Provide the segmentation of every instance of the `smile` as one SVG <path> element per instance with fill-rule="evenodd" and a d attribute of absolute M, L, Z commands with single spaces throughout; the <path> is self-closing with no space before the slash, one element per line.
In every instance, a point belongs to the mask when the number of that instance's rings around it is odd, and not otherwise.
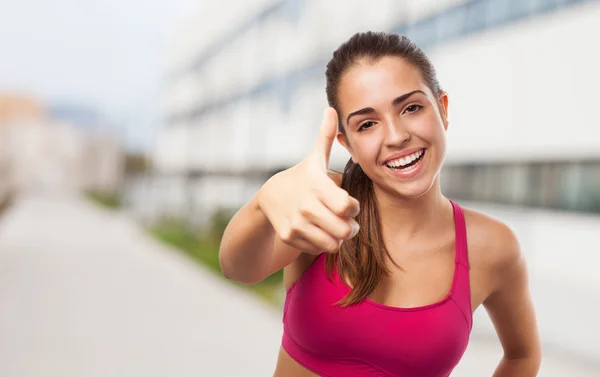
<path fill-rule="evenodd" d="M 390 168 L 396 170 L 400 170 L 408 168 L 414 165 L 420 161 L 425 153 L 425 149 L 422 149 L 410 155 L 391 161 L 385 164 Z"/>
<path fill-rule="evenodd" d="M 423 165 L 423 161 L 426 154 L 426 149 L 422 149 L 412 154 L 392 161 L 385 164 L 385 165 L 395 176 L 403 178 L 408 178 L 412 177 L 418 173 L 421 169 Z"/>

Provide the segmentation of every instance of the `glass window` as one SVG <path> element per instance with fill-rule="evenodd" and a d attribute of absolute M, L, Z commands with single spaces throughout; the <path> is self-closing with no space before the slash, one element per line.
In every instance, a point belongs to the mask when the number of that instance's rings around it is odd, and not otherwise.
<path fill-rule="evenodd" d="M 564 166 L 562 164 L 552 163 L 542 163 L 540 169 L 540 199 L 538 203 L 539 206 L 549 208 L 559 208 L 561 187 L 561 183 L 563 179 Z"/>
<path fill-rule="evenodd" d="M 492 200 L 499 203 L 508 204 L 514 204 L 513 193 L 516 184 L 513 176 L 516 168 L 512 165 L 499 165 L 501 166 L 495 166 L 494 173 L 492 193 Z"/>
<path fill-rule="evenodd" d="M 430 18 L 421 20 L 410 26 L 408 30 L 408 37 L 412 39 L 418 45 L 422 48 L 424 48 L 435 43 L 437 39 L 438 35 L 438 21 L 440 17 L 435 16 Z"/>
<path fill-rule="evenodd" d="M 583 174 L 583 167 L 581 163 L 573 162 L 565 165 L 561 185 L 560 201 L 559 206 L 564 209 L 571 210 L 579 210 L 580 206 L 582 182 Z"/>
<path fill-rule="evenodd" d="M 528 182 L 529 166 L 525 164 L 519 165 L 515 165 L 510 166 L 510 178 L 507 179 L 511 182 L 511 187 L 509 191 L 508 201 L 517 205 L 525 205 L 528 191 L 529 191 Z"/>
<path fill-rule="evenodd" d="M 514 20 L 522 18 L 526 18 L 532 14 L 532 11 L 535 4 L 533 2 L 537 0 L 510 0 L 509 6 L 509 10 L 510 20 Z"/>
<path fill-rule="evenodd" d="M 568 5 L 581 2 L 586 0 L 553 0 L 556 4 L 557 7 L 565 6 Z"/>
<path fill-rule="evenodd" d="M 582 199 L 580 202 L 580 210 L 590 212 L 600 213 L 600 162 L 593 163 L 587 163 L 582 166 L 581 183 L 581 189 L 580 196 Z"/>
<path fill-rule="evenodd" d="M 448 197 L 457 199 L 497 203 L 507 205 L 516 205 L 520 206 L 600 213 L 600 161 L 593 162 L 552 162 L 473 165 L 462 165 L 444 166 L 441 178 L 443 191 Z"/>
<path fill-rule="evenodd" d="M 451 9 L 441 15 L 438 25 L 438 40 L 442 41 L 449 40 L 464 34 L 467 18 L 467 7 L 463 5 Z"/>
<path fill-rule="evenodd" d="M 478 173 L 476 165 L 469 165 L 462 168 L 461 174 L 461 186 L 464 197 L 468 199 L 477 197 L 478 187 L 477 183 L 478 177 Z"/>
<path fill-rule="evenodd" d="M 477 0 L 468 3 L 466 3 L 470 5 L 468 7 L 466 29 L 467 32 L 473 32 L 477 31 L 486 27 L 488 11 L 487 10 L 493 0 Z"/>
<path fill-rule="evenodd" d="M 444 192 L 450 197 L 458 199 L 463 197 L 466 190 L 464 186 L 465 183 L 462 177 L 463 175 L 464 167 L 456 166 L 445 166 L 440 176 L 440 180 L 443 192 Z"/>
<path fill-rule="evenodd" d="M 487 23 L 489 27 L 501 24 L 505 22 L 509 19 L 510 14 L 509 9 L 510 4 L 510 0 L 496 0 L 489 2 L 487 9 Z"/>
<path fill-rule="evenodd" d="M 469 189 L 471 198 L 476 201 L 489 201 L 488 196 L 488 166 L 470 166 L 468 172 L 470 176 L 471 183 Z"/>
<path fill-rule="evenodd" d="M 556 0 L 530 0 L 532 1 L 531 6 L 532 12 L 535 13 L 541 13 L 550 10 L 554 9 L 556 6 Z"/>

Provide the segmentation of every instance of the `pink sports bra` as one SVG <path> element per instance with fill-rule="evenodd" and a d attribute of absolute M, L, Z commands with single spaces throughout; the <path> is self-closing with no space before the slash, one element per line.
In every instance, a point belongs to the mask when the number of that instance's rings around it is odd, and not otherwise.
<path fill-rule="evenodd" d="M 283 316 L 284 330 L 282 344 L 287 353 L 300 364 L 320 376 L 331 377 L 383 376 L 390 377 L 448 377 L 462 357 L 468 344 L 472 325 L 472 316 L 466 229 L 463 210 L 453 202 L 456 246 L 455 251 L 455 267 L 451 290 L 442 301 L 421 307 L 403 308 L 388 306 L 367 299 L 360 303 L 346 308 L 334 305 L 350 291 L 334 269 L 333 281 L 328 279 L 325 267 L 326 253 L 321 254 L 302 276 L 287 292 Z"/>

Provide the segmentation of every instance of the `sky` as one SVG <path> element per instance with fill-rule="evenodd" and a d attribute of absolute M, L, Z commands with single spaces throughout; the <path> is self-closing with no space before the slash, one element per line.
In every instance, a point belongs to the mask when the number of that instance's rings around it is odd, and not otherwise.
<path fill-rule="evenodd" d="M 157 127 L 161 127 L 160 93 L 167 67 L 167 57 L 170 46 L 176 36 L 181 24 L 189 21 L 202 5 L 203 0 L 20 0 L 4 2 L 0 15 L 0 91 L 10 91 L 34 96 L 48 103 L 69 103 L 93 108 L 105 114 L 122 130 L 128 147 L 132 149 L 145 149 L 152 143 Z"/>

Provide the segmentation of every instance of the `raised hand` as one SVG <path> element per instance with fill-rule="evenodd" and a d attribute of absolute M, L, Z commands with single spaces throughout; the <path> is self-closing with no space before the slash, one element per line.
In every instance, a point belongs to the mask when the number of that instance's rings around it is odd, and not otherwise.
<path fill-rule="evenodd" d="M 359 213 L 360 207 L 358 201 L 337 185 L 328 175 L 328 168 L 332 145 L 336 137 L 338 121 L 337 113 L 332 107 L 325 110 L 323 122 L 317 139 L 311 152 L 298 164 L 273 176 L 260 190 L 258 196 L 259 206 L 269 220 L 279 237 L 287 244 L 307 253 L 316 254 L 323 252 L 333 253 L 338 251 L 343 241 L 356 236 L 360 226 L 353 218 Z"/>

